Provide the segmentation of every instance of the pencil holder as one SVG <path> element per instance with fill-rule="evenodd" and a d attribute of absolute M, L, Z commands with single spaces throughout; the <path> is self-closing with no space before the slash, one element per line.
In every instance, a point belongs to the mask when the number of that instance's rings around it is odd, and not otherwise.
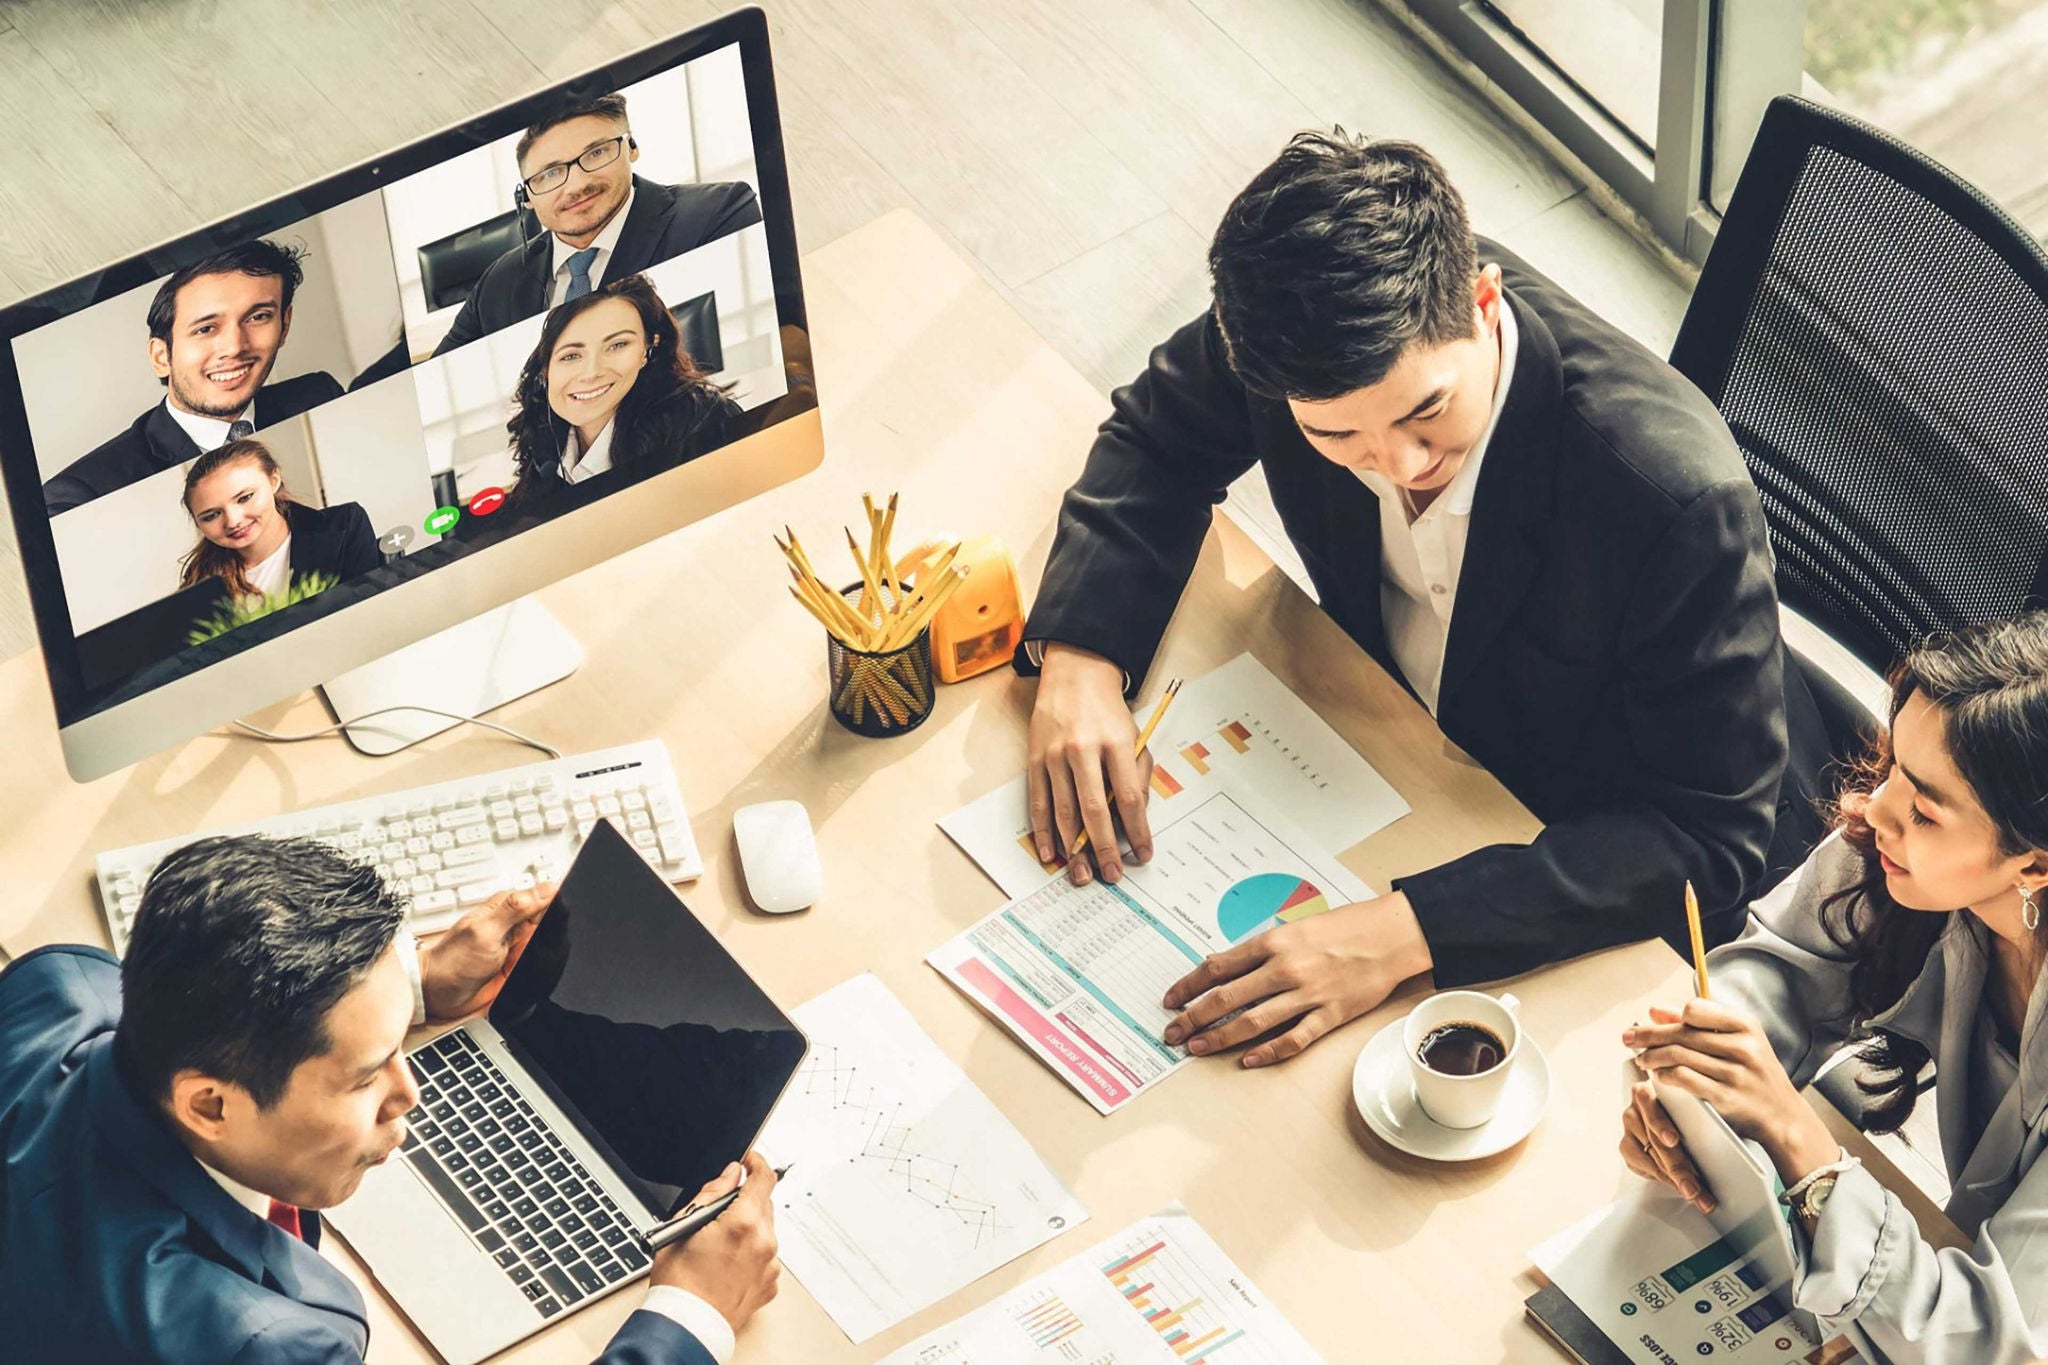
<path fill-rule="evenodd" d="M 882 738 L 907 733 L 929 717 L 934 703 L 934 680 L 929 627 L 899 649 L 883 652 L 866 652 L 850 648 L 828 633 L 830 713 L 845 728 L 864 737 Z M 854 584 L 841 593 L 856 609 L 863 586 Z M 882 591 L 893 606 L 887 586 Z"/>

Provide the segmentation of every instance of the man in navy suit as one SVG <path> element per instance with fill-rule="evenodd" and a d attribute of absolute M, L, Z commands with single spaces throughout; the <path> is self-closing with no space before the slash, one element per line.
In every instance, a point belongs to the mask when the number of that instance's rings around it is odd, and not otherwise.
<path fill-rule="evenodd" d="M 204 453 L 343 395 L 343 387 L 329 374 L 317 371 L 272 384 L 268 382 L 289 333 L 294 296 L 304 277 L 301 249 L 259 239 L 245 242 L 187 266 L 163 281 L 147 313 L 149 359 L 167 395 L 120 432 L 43 484 L 47 512 L 50 517 L 191 460 Z"/>
<path fill-rule="evenodd" d="M 438 355 L 589 292 L 604 281 L 631 275 L 763 220 L 755 192 L 747 183 L 659 185 L 631 173 L 640 152 L 628 125 L 625 97 L 613 93 L 560 113 L 529 128 L 514 149 L 521 181 L 514 194 L 520 207 L 532 212 L 546 231 L 488 265 L 434 353 Z"/>
<path fill-rule="evenodd" d="M 419 1093 L 401 1046 L 414 1021 L 465 1016 L 493 999 L 552 892 L 506 894 L 467 916 L 433 945 L 417 949 L 403 926 L 403 905 L 372 871 L 311 840 L 208 838 L 170 855 L 150 880 L 124 963 L 99 948 L 54 945 L 29 954 L 0 972 L 0 1328 L 8 1362 L 235 1362 L 239 1365 L 361 1361 L 369 1340 L 364 1303 L 352 1283 L 319 1254 L 320 1209 L 338 1203 L 400 1146 Z M 712 1365 L 730 1355 L 734 1334 L 777 1290 L 770 1169 L 750 1153 L 745 1188 L 728 1211 L 694 1238 L 656 1254 L 649 1293 L 599 1358 L 606 1365 Z M 731 1166 L 699 1198 L 724 1193 L 741 1174 Z"/>

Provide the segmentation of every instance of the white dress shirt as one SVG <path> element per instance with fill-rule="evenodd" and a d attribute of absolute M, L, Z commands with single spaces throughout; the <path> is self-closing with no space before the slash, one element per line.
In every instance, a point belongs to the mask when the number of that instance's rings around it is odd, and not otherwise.
<path fill-rule="evenodd" d="M 625 201 L 589 246 L 597 249 L 597 256 L 592 260 L 589 276 L 593 290 L 601 285 L 632 205 L 636 191 L 629 186 L 629 191 Z M 571 247 L 558 236 L 551 236 L 553 272 L 549 292 L 549 306 L 554 307 L 564 301 L 570 282 L 569 258 L 584 248 Z"/>
<path fill-rule="evenodd" d="M 561 477 L 572 485 L 588 480 L 613 468 L 610 453 L 614 421 L 608 420 L 587 452 L 582 450 L 579 433 L 572 426 L 566 437 L 560 465 Z"/>
<path fill-rule="evenodd" d="M 256 565 L 247 569 L 246 575 L 255 592 L 267 598 L 280 596 L 289 585 L 291 571 L 290 560 L 291 537 L 289 533 L 277 549 Z"/>
<path fill-rule="evenodd" d="M 1505 296 L 1501 299 L 1499 332 L 1500 368 L 1488 425 L 1452 480 L 1419 515 L 1414 515 L 1408 493 L 1377 472 L 1357 467 L 1353 471 L 1378 497 L 1381 527 L 1381 611 L 1390 650 L 1408 683 L 1433 714 L 1437 713 L 1441 677 L 1476 488 L 1484 458 L 1507 398 L 1517 351 L 1517 326 Z"/>
<path fill-rule="evenodd" d="M 167 397 L 164 406 L 169 415 L 191 438 L 203 452 L 209 452 L 227 444 L 232 423 L 236 421 L 249 421 L 253 430 L 255 403 L 254 398 L 235 418 L 221 419 L 189 413 L 173 405 Z"/>

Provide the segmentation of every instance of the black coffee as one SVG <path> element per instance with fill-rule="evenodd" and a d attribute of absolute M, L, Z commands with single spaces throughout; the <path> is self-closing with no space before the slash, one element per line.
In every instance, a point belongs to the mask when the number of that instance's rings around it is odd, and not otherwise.
<path fill-rule="evenodd" d="M 1485 1027 L 1469 1022 L 1452 1022 L 1433 1028 L 1421 1042 L 1417 1054 L 1424 1065 L 1441 1074 L 1463 1076 L 1475 1075 L 1488 1071 L 1501 1064 L 1506 1054 L 1506 1046 L 1497 1035 Z"/>

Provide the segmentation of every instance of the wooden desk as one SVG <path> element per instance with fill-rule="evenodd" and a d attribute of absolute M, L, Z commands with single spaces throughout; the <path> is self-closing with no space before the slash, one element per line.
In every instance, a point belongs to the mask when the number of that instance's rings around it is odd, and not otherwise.
<path fill-rule="evenodd" d="M 796 1005 L 861 969 L 875 971 L 1082 1197 L 1094 1220 L 857 1349 L 793 1280 L 741 1338 L 740 1362 L 868 1362 L 1179 1198 L 1331 1361 L 1557 1361 L 1522 1314 L 1528 1247 L 1612 1197 L 1630 1180 L 1618 1160 L 1620 1030 L 1651 1000 L 1681 1000 L 1688 970 L 1658 943 L 1615 950 L 1516 982 L 1530 1033 L 1550 1055 L 1554 1092 L 1548 1116 L 1524 1146 L 1490 1161 L 1442 1169 L 1392 1153 L 1368 1134 L 1349 1104 L 1351 1064 L 1367 1038 L 1406 1009 L 1414 990 L 1281 1068 L 1249 1073 L 1227 1062 L 1195 1066 L 1111 1119 L 1094 1110 L 923 965 L 922 955 L 1001 903 L 1001 893 L 936 829 L 935 819 L 1017 774 L 1031 687 L 1006 670 L 942 691 L 934 718 L 912 735 L 881 743 L 847 735 L 827 717 L 821 634 L 787 597 L 770 530 L 789 522 L 817 546 L 830 545 L 865 491 L 903 490 L 898 543 L 941 532 L 1001 534 L 1033 580 L 1045 560 L 1057 505 L 1103 413 L 1104 401 L 919 220 L 899 212 L 832 244 L 805 261 L 829 454 L 819 473 L 552 587 L 542 595 L 590 651 L 577 675 L 496 715 L 573 752 L 655 735 L 668 741 L 707 866 L 687 900 L 782 1003 Z M 51 941 L 106 942 L 89 883 L 95 850 L 520 763 L 534 755 L 478 730 L 454 732 L 387 760 L 361 758 L 338 740 L 283 747 L 210 735 L 86 787 L 65 777 L 37 656 L 0 666 L 0 730 L 12 773 L 0 792 L 0 844 L 12 891 L 0 909 L 0 940 L 11 953 Z M 1226 522 L 1218 521 L 1161 657 L 1158 676 L 1199 674 L 1248 648 L 1350 740 L 1408 799 L 1415 811 L 1343 858 L 1375 886 L 1490 842 L 1531 838 L 1538 823 L 1484 772 L 1449 755 L 1431 719 Z M 802 799 L 820 836 L 826 898 L 802 916 L 772 919 L 747 910 L 734 865 L 729 818 L 736 807 L 775 796 Z M 524 1362 L 587 1362 L 640 1297 L 632 1291 L 568 1319 L 505 1357 Z M 344 1251 L 371 1304 L 375 1362 L 433 1358 Z M 271 710 L 266 722 L 291 731 L 326 723 L 311 697 Z"/>

